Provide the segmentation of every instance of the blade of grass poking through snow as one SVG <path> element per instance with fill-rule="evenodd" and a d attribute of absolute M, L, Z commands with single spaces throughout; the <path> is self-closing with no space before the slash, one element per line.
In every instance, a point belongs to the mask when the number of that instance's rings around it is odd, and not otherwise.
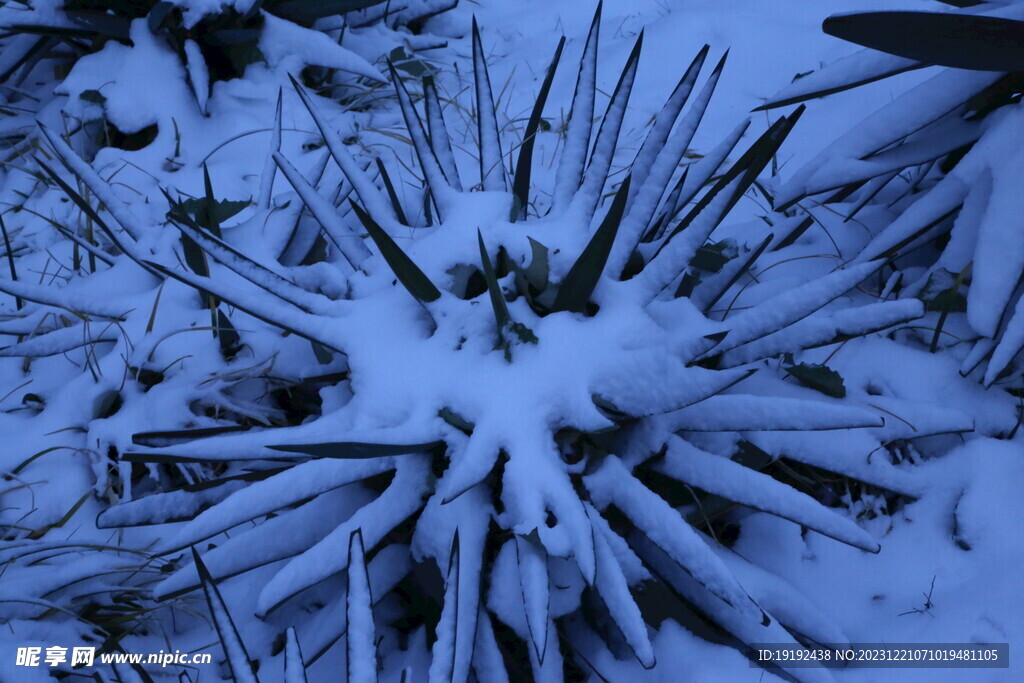
<path fill-rule="evenodd" d="M 719 169 L 734 149 L 749 127 L 751 122 L 748 118 L 731 131 L 722 141 L 700 160 L 691 165 L 687 165 L 688 174 L 682 185 L 681 190 L 674 203 L 669 209 L 669 222 L 674 219 L 716 175 Z M 660 238 L 664 232 L 664 227 L 659 233 Z"/>
<path fill-rule="evenodd" d="M 747 619 L 761 621 L 763 615 L 724 564 L 704 542 L 697 533 L 667 502 L 636 479 L 615 455 L 606 457 L 597 471 L 584 477 L 584 482 L 591 495 L 595 506 L 600 510 L 613 505 L 634 525 L 716 598 L 736 609 Z"/>
<path fill-rule="evenodd" d="M 479 149 L 480 177 L 482 188 L 487 191 L 505 191 L 507 186 L 497 118 L 487 66 L 483 51 L 478 25 L 474 14 L 472 21 L 472 56 L 473 60 L 477 127 Z"/>
<path fill-rule="evenodd" d="M 592 294 L 600 279 L 612 249 L 623 214 L 631 183 L 631 176 L 627 176 L 619 188 L 603 221 L 562 282 L 553 305 L 553 310 L 560 311 L 584 312 Z"/>
<path fill-rule="evenodd" d="M 557 213 L 565 209 L 571 201 L 581 184 L 593 126 L 593 119 L 596 94 L 596 76 L 600 21 L 603 3 L 599 2 L 590 27 L 582 55 L 568 121 L 563 150 L 556 173 L 555 187 L 552 199 L 552 210 Z"/>
<path fill-rule="evenodd" d="M 279 89 L 276 105 L 274 126 L 271 140 L 269 153 L 265 162 L 261 178 L 257 201 L 257 207 L 261 210 L 268 210 L 271 204 L 274 179 L 277 168 L 272 154 L 280 151 L 282 135 L 282 118 L 283 90 Z"/>
<path fill-rule="evenodd" d="M 365 561 L 362 533 L 359 528 L 351 533 L 349 541 L 349 560 L 347 570 L 346 614 L 347 626 L 347 683 L 373 683 L 377 681 L 377 665 L 375 628 L 373 619 L 371 589 Z"/>
<path fill-rule="evenodd" d="M 358 461 L 343 461 L 327 459 L 310 460 L 285 469 L 279 474 L 254 483 L 230 495 L 222 506 L 203 512 L 187 523 L 171 538 L 161 542 L 157 548 L 160 553 L 172 553 L 210 538 L 264 515 L 281 511 L 329 491 L 394 470 L 393 463 L 383 458 Z"/>
<path fill-rule="evenodd" d="M 186 265 L 198 276 L 209 278 L 210 274 L 206 253 L 189 235 L 182 233 L 180 239 L 185 258 Z M 209 177 L 204 163 L 204 179 L 206 187 L 206 195 L 205 202 L 193 203 L 196 220 L 210 231 L 210 226 L 214 224 L 212 213 L 212 188 L 209 182 Z M 221 335 L 221 318 L 218 308 L 219 304 L 216 297 L 208 293 L 201 294 L 211 314 L 211 324 L 213 336 L 220 339 Z M 168 218 L 172 220 L 191 224 L 198 228 L 190 219 L 188 211 L 183 203 L 174 201 L 166 191 L 163 192 L 169 204 Z M 219 230 L 215 233 L 219 236 Z M 222 349 L 225 348 L 222 341 Z"/>
<path fill-rule="evenodd" d="M 34 160 L 47 176 L 57 184 L 60 188 L 90 220 L 104 232 L 118 248 L 124 251 L 123 247 L 118 238 L 109 227 L 99 216 L 95 209 L 76 191 L 60 178 L 58 174 L 54 171 L 40 159 L 37 156 Z"/>
<path fill-rule="evenodd" d="M 106 299 L 100 298 L 70 290 L 70 288 L 60 288 L 26 283 L 22 281 L 10 281 L 0 277 L 0 290 L 14 297 L 45 305 L 59 308 L 84 315 L 121 320 L 128 311 L 120 305 L 113 303 Z"/>
<path fill-rule="evenodd" d="M 432 146 L 423 128 L 419 115 L 405 86 L 393 64 L 389 60 L 388 65 L 390 74 L 394 84 L 399 105 L 420 166 L 434 200 L 435 209 L 442 215 L 445 207 L 452 192 Z"/>
<path fill-rule="evenodd" d="M 220 593 L 198 552 L 192 547 L 192 555 L 215 626 L 234 680 L 238 683 L 260 683 L 254 671 L 255 669 Z"/>
<path fill-rule="evenodd" d="M 795 81 L 772 97 L 769 101 L 753 110 L 754 112 L 787 106 L 848 90 L 925 66 L 921 63 L 894 56 L 879 54 L 876 50 L 864 49 L 840 59 Z"/>
<path fill-rule="evenodd" d="M 622 124 L 637 71 L 644 35 L 642 30 L 627 60 L 598 129 L 583 183 L 572 202 L 581 209 L 586 223 L 592 218 L 602 194 L 614 156 Z"/>
<path fill-rule="evenodd" d="M 771 126 L 751 146 L 698 202 L 669 234 L 652 257 L 652 261 L 671 243 L 674 237 L 685 230 L 691 223 L 705 212 L 709 206 L 729 185 L 733 184 L 723 206 L 719 201 L 720 207 L 714 220 L 716 226 L 753 183 L 789 134 L 805 108 L 801 106 L 787 117 L 782 117 Z"/>
<path fill-rule="evenodd" d="M 673 188 L 663 202 L 661 211 L 651 222 L 641 238 L 641 243 L 649 243 L 662 236 L 669 221 L 673 220 L 677 214 L 676 207 L 682 204 L 680 198 L 690 172 L 691 165 L 686 165 Z"/>
<path fill-rule="evenodd" d="M 763 337 L 802 320 L 857 285 L 878 270 L 884 262 L 879 260 L 836 270 L 826 276 L 780 293 L 755 307 L 744 311 L 732 318 L 729 336 L 713 350 L 704 354 L 701 359 L 716 355 Z"/>
<path fill-rule="evenodd" d="M 382 3 L 386 0 L 289 0 L 273 7 L 273 13 L 295 22 L 306 23 L 311 23 L 319 19 L 359 11 Z"/>
<path fill-rule="evenodd" d="M 376 157 L 375 160 L 381 179 L 385 186 L 386 191 L 399 221 L 404 225 L 409 225 L 408 221 L 402 208 L 394 186 L 383 162 L 380 157 Z"/>
<path fill-rule="evenodd" d="M 481 574 L 484 569 L 483 564 L 484 547 L 488 536 L 488 526 L 493 510 L 481 495 L 465 496 L 453 504 L 452 512 L 457 515 L 458 523 L 454 530 L 445 579 L 442 611 L 436 627 L 437 638 L 432 649 L 433 658 L 428 674 L 430 681 L 467 681 L 474 662 L 481 609 Z"/>
<path fill-rule="evenodd" d="M 89 338 L 88 332 L 83 330 L 81 326 L 74 326 L 55 330 L 0 349 L 0 357 L 47 357 L 67 352 L 81 347 L 108 342 L 114 342 L 118 340 L 117 330 L 106 329 L 101 331 L 95 338 Z"/>
<path fill-rule="evenodd" d="M 18 281 L 13 253 L 9 236 L 6 226 L 0 214 L 0 228 L 4 241 L 8 263 L 12 281 Z M 16 296 L 15 299 L 16 303 L 16 307 L 19 311 L 23 307 L 24 303 L 21 298 Z"/>
<path fill-rule="evenodd" d="M 901 57 L 931 64 L 963 69 L 990 71 L 1024 71 L 1024 22 L 992 16 L 973 16 L 960 13 L 915 12 L 911 11 L 882 11 L 831 16 L 824 21 L 822 28 L 825 33 L 863 46 Z"/>
<path fill-rule="evenodd" d="M 532 159 L 536 136 L 539 129 L 544 108 L 566 39 L 563 35 L 560 39 L 548 68 L 525 131 L 516 166 L 513 184 L 513 192 L 516 202 L 513 208 L 511 217 L 513 221 L 525 218 L 529 202 L 529 195 L 532 167 Z"/>
<path fill-rule="evenodd" d="M 505 340 L 503 332 L 510 323 L 511 317 L 505 300 L 497 281 L 496 274 L 492 265 L 480 230 L 478 228 L 478 243 L 483 272 L 487 285 L 490 300 L 496 321 L 499 344 L 507 349 L 507 340 Z"/>
<path fill-rule="evenodd" d="M 286 632 L 284 683 L 307 683 L 307 679 L 301 651 L 297 636 L 294 627 L 289 627 Z"/>
<path fill-rule="evenodd" d="M 350 200 L 350 204 L 361 222 L 376 245 L 381 254 L 401 283 L 413 297 L 423 303 L 430 303 L 440 298 L 441 293 L 433 283 L 391 238 L 374 220 L 371 216 L 354 202 Z"/>
<path fill-rule="evenodd" d="M 289 307 L 282 307 L 278 302 L 234 288 L 223 282 L 209 278 L 198 276 L 188 271 L 175 271 L 155 262 L 145 260 L 144 255 L 137 253 L 130 253 L 132 258 L 151 270 L 189 285 L 204 295 L 211 295 L 259 320 L 308 340 L 315 341 L 331 350 L 341 352 L 338 341 L 328 341 L 321 319 Z"/>
<path fill-rule="evenodd" d="M 431 145 L 450 186 L 457 191 L 463 191 L 451 144 L 451 140 L 446 127 L 435 83 L 432 75 L 424 75 L 423 80 L 423 86 L 427 123 Z"/>

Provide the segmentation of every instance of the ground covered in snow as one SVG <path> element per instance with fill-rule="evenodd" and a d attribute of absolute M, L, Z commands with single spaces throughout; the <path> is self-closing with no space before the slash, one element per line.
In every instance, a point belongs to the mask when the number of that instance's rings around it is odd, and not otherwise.
<path fill-rule="evenodd" d="M 118 346 L 106 356 L 60 354 L 34 360 L 31 375 L 19 357 L 0 362 L 0 470 L 8 473 L 0 491 L 0 523 L 12 530 L 0 550 L 0 681 L 49 680 L 47 671 L 16 666 L 15 648 L 78 638 L 87 628 L 71 619 L 53 628 L 46 619 L 63 608 L 45 591 L 108 572 L 112 583 L 136 581 L 120 554 L 44 570 L 19 561 L 24 544 L 77 542 L 163 552 L 203 544 L 214 575 L 266 554 L 255 570 L 220 584 L 225 601 L 250 649 L 270 652 L 282 629 L 272 609 L 301 589 L 345 571 L 349 595 L 367 599 L 354 609 L 320 586 L 306 596 L 312 624 L 297 630 L 307 656 L 341 621 L 373 618 L 350 533 L 358 527 L 372 545 L 413 510 L 397 485 L 375 501 L 369 493 L 334 499 L 338 486 L 383 473 L 379 460 L 317 460 L 288 470 L 284 479 L 186 524 L 176 524 L 224 498 L 161 498 L 147 508 L 109 505 L 156 492 L 156 465 L 107 460 L 108 453 L 138 450 L 133 434 L 215 424 L 192 421 L 197 403 L 265 425 L 278 418 L 262 408 L 258 378 L 326 376 L 349 369 L 331 350 L 342 346 L 374 385 L 324 387 L 316 410 L 343 416 L 302 425 L 280 445 L 309 443 L 343 430 L 351 441 L 430 444 L 439 438 L 494 457 L 445 479 L 439 494 L 463 507 L 427 506 L 424 521 L 440 531 L 415 537 L 414 552 L 438 558 L 449 553 L 445 511 L 490 502 L 461 494 L 491 469 L 501 449 L 532 453 L 554 448 L 533 439 L 532 426 L 564 419 L 596 432 L 608 422 L 586 400 L 592 372 L 638 406 L 660 399 L 641 379 L 661 358 L 637 352 L 635 376 L 617 362 L 669 330 L 706 336 L 726 327 L 674 302 L 603 325 L 534 316 L 521 298 L 509 304 L 512 320 L 528 320 L 540 344 L 523 339 L 503 347 L 519 364 L 489 358 L 505 394 L 465 381 L 480 371 L 451 360 L 450 348 L 489 351 L 473 334 L 491 333 L 491 304 L 442 298 L 430 311 L 437 326 L 428 332 L 418 305 L 385 268 L 349 278 L 367 246 L 338 227 L 335 264 L 299 269 L 298 259 L 279 268 L 301 286 L 286 290 L 307 312 L 280 314 L 315 344 L 257 326 L 245 331 L 248 349 L 226 370 L 216 345 L 190 347 L 180 338 L 209 333 L 210 317 L 187 285 L 173 281 L 154 296 L 150 273 L 122 261 L 78 286 L 80 309 L 116 318 L 112 303 L 145 313 L 91 332 Z M 831 537 L 752 507 L 730 511 L 731 548 L 724 560 L 763 605 L 841 643 L 1010 643 L 1011 669 L 869 669 L 831 672 L 837 681 L 1024 681 L 1018 648 L 1024 645 L 1024 497 L 1024 439 L 1012 387 L 960 372 L 970 345 L 944 341 L 936 354 L 927 347 L 938 315 L 932 312 L 904 329 L 807 350 L 799 361 L 826 364 L 843 378 L 845 404 L 793 416 L 823 393 L 780 378 L 781 356 L 739 347 L 723 361 L 765 369 L 742 383 L 747 395 L 781 401 L 763 420 L 784 415 L 798 430 L 840 418 L 864 429 L 792 432 L 754 426 L 748 439 L 759 449 L 867 482 L 834 493 L 835 520 L 791 504 Z M 142 22 L 132 25 L 134 47 L 112 44 L 74 69 L 37 118 L 57 131 L 63 110 L 87 119 L 101 92 L 107 118 L 125 131 L 158 124 L 159 135 L 140 151 L 102 149 L 91 164 L 131 208 L 121 225 L 155 223 L 162 219 L 162 187 L 200 198 L 206 164 L 218 197 L 246 203 L 226 224 L 232 246 L 267 264 L 292 247 L 285 227 L 299 224 L 302 204 L 290 191 L 287 164 L 268 158 L 279 94 L 283 93 L 279 150 L 295 176 L 341 183 L 298 94 L 287 87 L 286 72 L 310 63 L 383 80 L 383 55 L 404 49 L 392 32 L 355 30 L 341 51 L 273 19 L 261 39 L 266 63 L 251 64 L 243 78 L 214 83 L 209 98 L 197 102 L 185 83 L 203 79 L 157 48 Z M 771 96 L 857 48 L 820 32 L 824 17 L 851 10 L 936 7 L 926 0 L 608 0 L 604 3 L 596 111 L 603 112 L 622 66 L 642 31 L 643 50 L 612 173 L 632 159 L 681 74 L 703 45 L 710 45 L 709 66 L 729 51 L 720 83 L 685 158 L 699 161 L 749 117 L 748 142 L 795 107 L 750 113 Z M 459 7 L 427 21 L 423 31 L 447 43 L 416 53 L 437 73 L 460 172 L 474 174 L 471 19 L 480 25 L 500 127 L 512 138 L 524 127 L 560 34 L 568 37 L 536 143 L 534 179 L 544 206 L 559 204 L 552 195 L 579 63 L 594 7 L 580 0 L 462 0 Z M 805 205 L 816 222 L 790 250 L 761 264 L 762 279 L 738 287 L 722 304 L 742 312 L 766 301 L 781 318 L 786 294 L 857 258 L 895 214 L 882 205 L 847 223 L 828 206 Z M 649 632 L 653 668 L 594 646 L 591 681 L 761 681 L 818 674 L 757 669 L 728 643 L 701 638 L 697 626 L 668 619 Z M 896 96 L 938 72 L 929 67 L 811 102 L 772 163 L 765 190 L 777 192 L 826 147 Z M 480 261 L 475 234 L 481 220 L 503 226 L 482 236 L 526 261 L 532 244 L 515 237 L 507 195 L 487 191 L 454 206 L 444 222 L 465 235 L 462 254 L 444 250 L 446 242 L 391 233 L 436 282 L 452 273 L 451 264 Z M 389 87 L 328 111 L 332 126 L 367 159 L 379 156 L 396 176 L 415 159 L 404 120 Z M 71 257 L 71 242 L 55 240 L 46 217 L 71 211 L 54 193 L 6 222 L 32 253 L 18 256 L 21 272 L 48 274 Z M 198 591 L 180 603 L 187 627 L 167 634 L 167 619 L 155 617 L 149 634 L 126 634 L 120 646 L 130 652 L 209 648 L 218 638 Z M 733 412 L 754 415 L 761 403 L 728 393 L 678 418 L 711 451 Z M 381 663 L 380 681 L 443 680 L 418 630 Z M 714 236 L 744 244 L 760 242 L 766 194 L 750 191 Z M 305 674 L 310 682 L 334 680 L 361 654 L 355 637 L 335 643 Z M 199 584 L 196 568 L 189 564 L 139 570 L 154 575 L 138 590 L 167 594 Z M 382 551 L 367 562 L 369 582 L 396 583 L 407 557 Z M 258 436 L 222 440 L 223 450 L 202 456 L 228 462 L 269 444 Z M 179 234 L 145 234 L 136 248 L 156 260 L 176 252 Z M 168 380 L 147 391 L 123 388 L 142 365 L 166 369 Z M 572 530 L 542 528 L 544 545 L 572 555 L 582 543 Z M 12 205 L 31 180 L 12 165 L 0 174 L 4 202 Z M 455 420 L 436 435 L 436 402 L 479 427 L 468 440 Z M 648 281 L 638 275 L 627 294 L 597 290 L 604 310 L 614 312 Z M 589 475 L 596 502 L 619 494 L 607 468 Z M 395 480 L 433 486 L 428 467 L 400 464 Z M 311 564 L 282 570 L 279 562 L 328 537 Z M 423 217 L 422 187 L 398 183 L 396 196 Z M 522 518 L 542 513 L 547 489 L 522 495 Z M 947 336 L 968 335 L 977 320 L 958 313 L 946 324 Z M 343 296 L 375 297 L 393 313 L 350 307 Z M 708 464 L 708 484 L 728 493 L 730 472 Z M 284 680 L 278 646 L 259 680 Z M 188 671 L 190 681 L 214 681 L 227 667 Z M 176 522 L 168 527 L 114 528 L 153 517 Z M 564 277 L 573 260 L 552 252 L 551 271 Z M 260 538 L 294 543 L 294 552 L 275 555 Z M 511 458 L 524 482 L 549 480 Z M 530 605 L 516 613 L 525 634 L 535 627 Z M 792 509 L 765 488 L 763 507 Z M 875 302 L 854 289 L 839 305 Z M 557 340 L 591 343 L 584 355 Z M 517 600 L 493 590 L 489 605 Z M 269 513 L 270 517 L 247 536 L 249 521 Z M 396 359 L 388 353 L 407 347 L 418 355 Z M 583 249 L 583 233 L 563 242 Z M 401 344 L 436 332 L 430 343 Z M 621 552 L 603 540 L 597 552 Z M 160 339 L 150 335 L 159 310 Z M 176 446 L 153 437 L 147 447 Z M 452 644 L 452 669 L 462 666 Z"/>

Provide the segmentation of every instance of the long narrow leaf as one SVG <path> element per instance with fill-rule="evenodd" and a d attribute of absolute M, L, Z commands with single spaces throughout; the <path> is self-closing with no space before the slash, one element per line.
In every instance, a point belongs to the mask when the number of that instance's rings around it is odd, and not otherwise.
<path fill-rule="evenodd" d="M 423 81 L 424 99 L 430 142 L 439 163 L 450 186 L 457 191 L 462 191 L 462 185 L 452 149 L 451 140 L 446 127 L 435 83 L 432 75 L 425 75 Z"/>
<path fill-rule="evenodd" d="M 472 47 L 477 115 L 477 130 L 478 136 L 481 185 L 485 191 L 505 191 L 507 187 L 495 107 L 487 66 L 483 51 L 478 25 L 474 16 L 472 22 Z"/>
<path fill-rule="evenodd" d="M 926 63 L 962 69 L 990 71 L 1024 71 L 1024 22 L 997 17 L 950 13 L 899 11 L 881 11 L 831 16 L 824 21 L 823 30 L 830 35 L 893 55 Z"/>
<path fill-rule="evenodd" d="M 600 279 L 612 249 L 623 214 L 631 183 L 631 176 L 627 176 L 618 190 L 606 216 L 586 247 L 563 280 L 553 305 L 553 310 L 562 311 L 583 312 Z"/>
<path fill-rule="evenodd" d="M 362 533 L 359 528 L 352 532 L 349 542 L 349 560 L 347 570 L 346 612 L 347 632 L 347 683 L 376 683 L 377 677 L 376 636 L 373 618 L 371 588 L 365 559 Z"/>
<path fill-rule="evenodd" d="M 573 201 L 582 211 L 584 219 L 589 222 L 595 212 L 609 172 L 617 146 L 618 138 L 636 75 L 644 35 L 641 31 L 625 64 L 598 129 L 583 183 Z"/>
<path fill-rule="evenodd" d="M 440 298 L 441 293 L 433 283 L 377 223 L 374 219 L 354 202 L 350 202 L 353 209 L 375 243 L 382 256 L 391 268 L 398 279 L 411 295 L 422 303 L 430 303 Z"/>
<path fill-rule="evenodd" d="M 513 190 L 517 205 L 513 210 L 513 220 L 525 218 L 528 205 L 532 166 L 532 160 L 536 137 L 545 105 L 550 89 L 566 40 L 564 35 L 559 41 L 554 55 L 549 65 L 525 131 L 515 171 Z"/>
<path fill-rule="evenodd" d="M 215 626 L 234 680 L 240 683 L 258 683 L 259 680 L 254 672 L 255 668 L 228 610 L 219 590 L 197 551 L 193 547 L 192 555 Z"/>
<path fill-rule="evenodd" d="M 418 113 L 404 84 L 393 64 L 389 60 L 388 65 L 390 74 L 394 84 L 400 109 L 420 165 L 435 202 L 435 206 L 442 214 L 452 192 L 432 145 L 425 132 Z"/>
<path fill-rule="evenodd" d="M 564 146 L 556 173 L 555 189 L 552 198 L 552 211 L 559 212 L 566 208 L 581 185 L 592 132 L 595 101 L 596 97 L 596 76 L 600 21 L 603 2 L 599 2 L 588 33 L 581 60 L 568 121 Z"/>

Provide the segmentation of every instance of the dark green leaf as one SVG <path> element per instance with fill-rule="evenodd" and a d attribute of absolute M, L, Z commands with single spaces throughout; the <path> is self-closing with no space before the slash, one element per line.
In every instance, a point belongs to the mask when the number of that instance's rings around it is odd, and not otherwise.
<path fill-rule="evenodd" d="M 940 269 L 930 275 L 927 283 L 921 292 L 918 298 L 924 302 L 926 311 L 949 312 L 965 312 L 967 308 L 967 302 L 965 296 L 958 292 L 962 279 L 959 275 L 944 269 Z"/>
<path fill-rule="evenodd" d="M 240 336 L 235 328 L 225 313 L 219 307 L 216 313 L 217 325 L 216 334 L 221 352 L 225 359 L 230 360 L 236 356 L 241 347 L 241 343 Z"/>
<path fill-rule="evenodd" d="M 991 71 L 1024 71 L 1024 22 L 996 17 L 953 13 L 898 11 L 882 11 L 832 16 L 825 20 L 822 28 L 826 33 L 860 45 L 924 63 L 964 69 Z"/>
<path fill-rule="evenodd" d="M 506 360 L 511 360 L 511 348 L 506 333 L 514 334 L 520 342 L 537 344 L 538 339 L 531 329 L 523 324 L 512 319 L 507 307 L 506 302 L 498 284 L 495 271 L 489 257 L 481 233 L 478 229 L 478 242 L 482 264 L 483 275 L 486 282 L 497 325 L 499 347 L 504 348 Z"/>
<path fill-rule="evenodd" d="M 443 440 L 424 443 L 401 445 L 352 442 L 331 442 L 311 444 L 294 444 L 267 446 L 271 450 L 293 453 L 300 453 L 323 458 L 352 459 L 365 459 L 427 452 L 444 446 Z"/>
<path fill-rule="evenodd" d="M 354 202 L 350 200 L 351 206 L 383 257 L 395 274 L 398 279 L 411 295 L 423 303 L 433 302 L 440 298 L 441 293 L 433 283 L 377 223 L 371 216 Z"/>
<path fill-rule="evenodd" d="M 710 273 L 718 273 L 726 263 L 734 258 L 738 253 L 734 242 L 725 240 L 715 244 L 705 244 L 698 249 L 690 263 L 691 267 Z"/>
<path fill-rule="evenodd" d="M 528 284 L 538 293 L 542 292 L 547 288 L 549 275 L 548 250 L 546 246 L 531 238 L 528 238 L 531 245 L 532 256 L 530 264 L 522 272 Z"/>
<path fill-rule="evenodd" d="M 154 5 L 147 18 L 147 22 L 149 29 L 152 33 L 157 33 L 175 6 L 172 2 L 162 0 Z"/>
<path fill-rule="evenodd" d="M 256 668 L 249 655 L 234 623 L 228 611 L 227 606 L 207 568 L 193 546 L 192 551 L 194 563 L 220 640 L 226 656 L 226 660 L 231 671 L 233 680 L 239 683 L 258 682 L 254 672 Z M 241 653 L 245 660 L 246 668 L 242 668 L 241 664 L 230 653 Z"/>
<path fill-rule="evenodd" d="M 232 432 L 246 431 L 247 427 L 232 425 L 232 426 L 179 430 L 144 432 L 132 435 L 132 443 L 138 445 L 149 447 L 162 447 Z"/>
<path fill-rule="evenodd" d="M 478 243 L 482 265 L 482 269 L 487 286 L 498 329 L 499 337 L 501 337 L 503 331 L 510 322 L 511 318 L 506 302 L 498 284 L 496 274 L 483 240 L 481 232 L 478 228 Z"/>
<path fill-rule="evenodd" d="M 448 424 L 469 435 L 475 429 L 475 424 L 471 422 L 462 416 L 456 413 L 449 408 L 445 407 L 438 412 L 438 416 Z"/>
<path fill-rule="evenodd" d="M 793 363 L 792 357 L 787 355 L 787 364 L 783 366 L 785 370 L 802 384 L 807 387 L 835 398 L 845 398 L 846 390 L 843 380 L 839 373 L 822 364 Z"/>
<path fill-rule="evenodd" d="M 332 354 L 322 345 L 312 340 L 310 343 L 315 356 L 319 364 L 324 365 L 330 364 L 332 362 L 333 358 Z"/>
<path fill-rule="evenodd" d="M 405 225 L 409 224 L 394 187 L 386 168 L 381 159 L 378 156 L 375 160 L 382 180 L 399 222 Z"/>
<path fill-rule="evenodd" d="M 623 214 L 632 176 L 628 176 L 620 186 L 604 219 L 586 247 L 563 280 L 553 305 L 555 311 L 583 312 L 603 272 L 612 248 Z"/>
<path fill-rule="evenodd" d="M 515 220 L 525 217 L 528 204 L 532 165 L 532 158 L 536 134 L 542 123 L 542 114 L 555 72 L 566 41 L 564 35 L 558 43 L 555 53 L 548 68 L 525 131 L 516 167 L 513 185 L 513 193 L 516 199 L 516 211 L 511 218 Z"/>
<path fill-rule="evenodd" d="M 85 90 L 80 93 L 80 98 L 85 101 L 100 105 L 103 105 L 107 100 L 105 96 L 98 90 L 91 89 L 89 90 Z"/>

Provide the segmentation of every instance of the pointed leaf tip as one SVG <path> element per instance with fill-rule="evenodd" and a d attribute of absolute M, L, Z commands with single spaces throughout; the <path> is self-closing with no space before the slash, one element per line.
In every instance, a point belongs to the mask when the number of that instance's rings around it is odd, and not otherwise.
<path fill-rule="evenodd" d="M 586 247 L 563 280 L 553 305 L 553 310 L 560 311 L 584 312 L 587 304 L 599 281 L 609 257 L 625 208 L 632 176 L 630 175 L 622 182 L 604 219 Z"/>
<path fill-rule="evenodd" d="M 428 277 L 376 222 L 371 216 L 354 201 L 350 200 L 351 206 L 383 257 L 401 283 L 413 297 L 424 303 L 430 303 L 440 298 L 441 293 Z"/>

